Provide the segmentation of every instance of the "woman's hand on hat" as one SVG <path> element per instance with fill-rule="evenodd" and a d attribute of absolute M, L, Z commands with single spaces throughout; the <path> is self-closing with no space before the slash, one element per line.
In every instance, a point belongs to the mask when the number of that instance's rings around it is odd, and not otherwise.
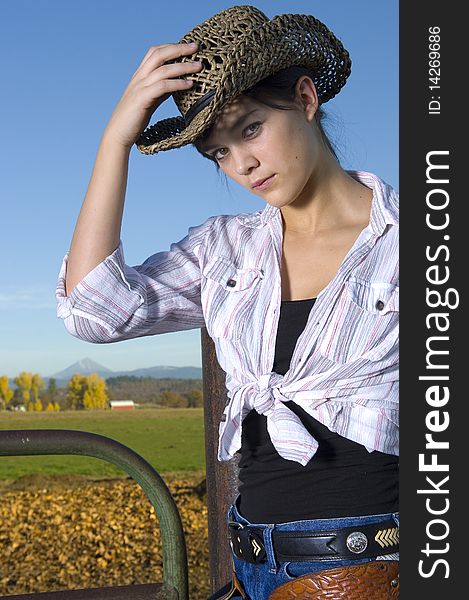
<path fill-rule="evenodd" d="M 191 88 L 192 80 L 181 78 L 187 75 L 198 72 L 202 67 L 200 62 L 187 61 L 168 64 L 166 63 L 177 58 L 194 54 L 197 50 L 197 45 L 185 44 L 164 44 L 151 47 L 143 59 L 128 85 L 114 111 L 106 127 L 105 135 L 112 138 L 114 142 L 130 149 L 147 126 L 153 113 L 173 92 Z"/>

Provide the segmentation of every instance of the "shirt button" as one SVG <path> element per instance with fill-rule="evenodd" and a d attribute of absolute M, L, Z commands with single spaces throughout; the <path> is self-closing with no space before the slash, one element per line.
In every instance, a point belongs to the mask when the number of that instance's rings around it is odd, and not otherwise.
<path fill-rule="evenodd" d="M 376 309 L 380 311 L 383 310 L 384 306 L 384 302 L 382 300 L 378 300 L 376 303 Z"/>
<path fill-rule="evenodd" d="M 236 280 L 232 279 L 229 279 L 227 282 L 227 286 L 232 287 L 234 287 L 236 284 Z"/>

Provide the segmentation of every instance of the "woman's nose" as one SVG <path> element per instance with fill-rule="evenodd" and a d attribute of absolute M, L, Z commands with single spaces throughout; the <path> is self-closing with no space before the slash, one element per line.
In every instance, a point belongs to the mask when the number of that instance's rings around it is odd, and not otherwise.
<path fill-rule="evenodd" d="M 236 171 L 238 175 L 245 175 L 249 174 L 252 169 L 258 167 L 259 163 L 253 155 L 249 153 L 244 152 L 242 153 L 238 153 L 235 157 Z"/>

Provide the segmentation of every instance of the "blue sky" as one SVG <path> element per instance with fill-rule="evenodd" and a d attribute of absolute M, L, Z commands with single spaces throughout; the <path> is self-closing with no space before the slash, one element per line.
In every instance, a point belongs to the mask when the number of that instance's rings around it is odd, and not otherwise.
<path fill-rule="evenodd" d="M 150 46 L 179 40 L 186 32 L 216 12 L 232 6 L 235 2 L 158 2 L 154 0 L 79 0 L 18 0 L 2 3 L 0 34 L 2 93 L 0 100 L 0 128 L 2 132 L 0 194 L 1 209 L 0 238 L 1 281 L 0 286 L 0 374 L 14 376 L 23 369 L 48 376 L 87 356 L 116 371 L 156 365 L 201 366 L 200 329 L 104 345 L 89 344 L 71 337 L 56 316 L 54 291 L 61 260 L 69 245 L 80 206 L 84 196 L 103 129 L 129 81 Z M 342 92 L 324 107 L 330 116 L 328 132 L 339 147 L 343 168 L 373 171 L 398 189 L 398 0 L 313 0 L 263 1 L 252 2 L 270 17 L 284 13 L 311 13 L 329 26 L 349 50 L 352 60 L 352 73 Z M 208 216 L 258 210 L 266 206 L 262 199 L 221 178 L 210 163 L 189 147 L 150 156 L 141 155 L 135 147 L 131 154 L 122 240 L 128 265 L 138 264 L 151 254 L 184 237 L 189 226 L 202 223 Z M 170 99 L 156 111 L 153 120 L 176 115 L 178 110 Z"/>

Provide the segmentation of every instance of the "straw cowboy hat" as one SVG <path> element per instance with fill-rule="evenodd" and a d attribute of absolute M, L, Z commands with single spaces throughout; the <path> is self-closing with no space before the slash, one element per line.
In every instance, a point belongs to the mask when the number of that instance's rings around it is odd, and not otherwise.
<path fill-rule="evenodd" d="M 218 13 L 194 28 L 181 39 L 181 43 L 198 42 L 198 50 L 191 56 L 179 58 L 171 62 L 202 60 L 202 71 L 187 76 L 195 81 L 190 89 L 173 93 L 173 97 L 181 115 L 161 120 L 147 128 L 136 142 L 139 151 L 145 154 L 153 154 L 192 143 L 209 127 L 214 123 L 222 108 L 237 96 L 268 76 L 282 69 L 292 66 L 304 66 L 312 71 L 320 105 L 335 96 L 344 85 L 351 70 L 351 60 L 343 45 L 325 25 L 313 16 L 298 14 L 287 14 L 276 16 L 270 20 L 259 10 L 253 6 L 233 6 Z"/>

